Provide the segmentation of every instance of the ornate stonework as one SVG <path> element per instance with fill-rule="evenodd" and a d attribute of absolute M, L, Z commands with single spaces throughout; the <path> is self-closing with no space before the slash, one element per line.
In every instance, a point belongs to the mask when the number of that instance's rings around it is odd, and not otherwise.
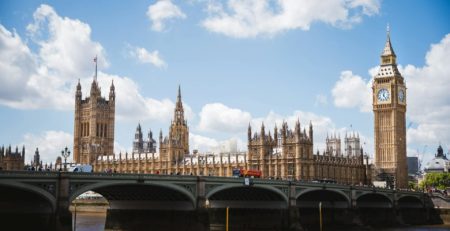
<path fill-rule="evenodd" d="M 115 111 L 115 88 L 113 82 L 110 87 L 109 100 L 108 100 L 101 96 L 101 91 L 97 81 L 97 69 L 91 87 L 90 96 L 82 99 L 81 85 L 79 81 L 76 89 L 75 102 L 74 137 L 73 158 L 74 162 L 84 164 L 91 164 L 101 155 L 112 155 L 114 148 L 114 133 Z"/>
<path fill-rule="evenodd" d="M 0 169 L 5 170 L 24 170 L 25 152 L 25 147 L 22 148 L 22 152 L 19 152 L 17 145 L 15 151 L 12 151 L 11 146 L 7 147 L 6 149 L 3 145 L 0 149 Z"/>
<path fill-rule="evenodd" d="M 399 188 L 408 188 L 407 175 L 406 146 L 406 123 L 405 119 L 406 107 L 406 89 L 404 80 L 397 68 L 396 59 L 396 55 L 391 44 L 389 31 L 388 30 L 387 39 L 381 58 L 381 64 L 378 73 L 374 78 L 372 87 L 373 91 L 374 132 L 375 142 L 375 166 L 378 172 L 390 174 L 395 180 L 395 186 Z"/>

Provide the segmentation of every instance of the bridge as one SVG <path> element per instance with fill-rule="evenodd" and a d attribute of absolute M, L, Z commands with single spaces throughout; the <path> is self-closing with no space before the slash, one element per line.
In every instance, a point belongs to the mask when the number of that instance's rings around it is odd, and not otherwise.
<path fill-rule="evenodd" d="M 429 199 L 426 194 L 418 192 L 394 190 L 370 187 L 342 185 L 338 184 L 259 179 L 232 178 L 204 176 L 87 173 L 8 171 L 1 171 L 0 176 L 0 224 L 10 223 L 27 227 L 45 226 L 45 230 L 72 230 L 72 215 L 69 210 L 70 203 L 80 195 L 88 191 L 94 191 L 102 195 L 108 200 L 110 207 L 107 212 L 106 229 L 126 229 L 137 230 L 142 227 L 151 225 L 155 230 L 223 230 L 225 209 L 229 207 L 231 212 L 230 220 L 234 214 L 233 224 L 236 230 L 262 230 L 266 227 L 272 227 L 266 230 L 294 230 L 302 226 L 316 224 L 319 216 L 319 202 L 323 209 L 324 222 L 375 224 L 382 222 L 418 223 L 425 222 L 427 212 L 430 207 Z M 29 222 L 23 222 L 26 216 Z"/>

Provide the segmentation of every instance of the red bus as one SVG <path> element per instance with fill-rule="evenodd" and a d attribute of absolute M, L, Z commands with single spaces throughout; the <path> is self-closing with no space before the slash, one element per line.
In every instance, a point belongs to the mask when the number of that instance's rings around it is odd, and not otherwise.
<path fill-rule="evenodd" d="M 244 169 L 233 169 L 233 176 L 238 177 L 245 177 L 260 178 L 261 176 L 261 172 L 260 170 Z"/>

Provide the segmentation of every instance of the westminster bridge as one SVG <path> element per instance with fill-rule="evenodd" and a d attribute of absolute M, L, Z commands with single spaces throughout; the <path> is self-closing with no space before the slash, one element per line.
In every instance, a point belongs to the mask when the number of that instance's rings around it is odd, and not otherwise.
<path fill-rule="evenodd" d="M 155 230 L 224 230 L 226 208 L 229 208 L 231 226 L 235 230 L 300 230 L 302 226 L 318 224 L 320 202 L 324 223 L 355 224 L 389 224 L 401 223 L 414 224 L 427 222 L 432 206 L 427 195 L 419 192 L 384 189 L 380 188 L 323 183 L 260 179 L 252 179 L 225 177 L 169 175 L 49 172 L 0 171 L 0 224 L 14 224 L 24 229 L 40 227 L 44 230 L 72 230 L 72 215 L 69 209 L 71 202 L 80 195 L 88 191 L 94 191 L 104 196 L 109 202 L 105 227 L 108 230 L 148 230 L 148 226 Z"/>

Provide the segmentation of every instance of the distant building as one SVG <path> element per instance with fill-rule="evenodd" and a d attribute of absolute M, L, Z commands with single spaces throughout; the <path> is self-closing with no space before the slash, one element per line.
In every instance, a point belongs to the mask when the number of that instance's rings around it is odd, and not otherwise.
<path fill-rule="evenodd" d="M 22 150 L 21 154 L 17 146 L 14 152 L 12 151 L 11 146 L 5 149 L 3 145 L 0 149 L 0 169 L 5 170 L 22 170 L 24 169 L 25 157 L 25 148 L 23 145 Z"/>
<path fill-rule="evenodd" d="M 447 158 L 446 154 L 444 154 L 443 149 L 441 145 L 440 144 L 437 150 L 437 153 L 435 154 L 435 158 L 434 158 L 427 163 L 424 169 L 425 173 L 432 173 L 436 172 L 439 173 L 446 172 L 450 172 L 450 162 Z"/>
<path fill-rule="evenodd" d="M 156 153 L 156 142 L 153 138 L 153 134 L 151 130 L 149 130 L 147 137 L 147 138 L 144 142 L 141 126 L 139 123 L 136 129 L 135 136 L 135 138 L 133 144 L 133 148 L 132 153 L 135 154 L 152 153 Z"/>
<path fill-rule="evenodd" d="M 418 157 L 407 157 L 408 173 L 410 175 L 417 175 L 419 171 L 418 164 Z"/>
<path fill-rule="evenodd" d="M 35 167 L 33 168 L 37 169 L 44 167 L 42 165 L 42 161 L 40 160 L 40 156 L 38 148 L 36 148 L 35 153 L 34 157 L 33 155 L 33 160 L 31 162 L 31 167 Z"/>

